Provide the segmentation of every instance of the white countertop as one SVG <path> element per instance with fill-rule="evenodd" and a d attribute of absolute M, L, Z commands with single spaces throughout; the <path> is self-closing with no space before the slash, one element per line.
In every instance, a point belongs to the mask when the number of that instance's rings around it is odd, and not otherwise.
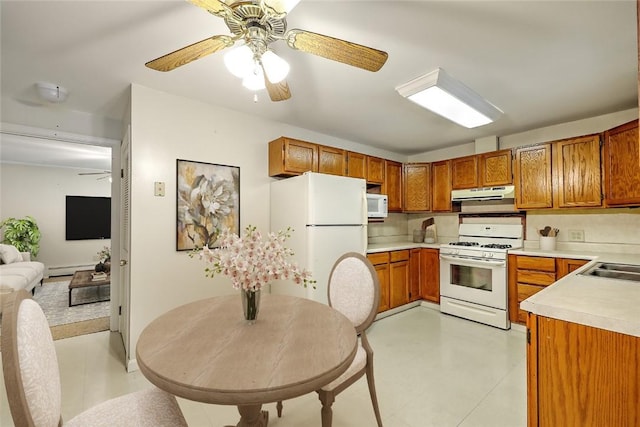
<path fill-rule="evenodd" d="M 578 273 L 588 270 L 598 261 L 640 265 L 640 254 L 599 253 L 582 253 L 571 251 L 544 251 L 536 249 L 524 249 L 509 251 L 509 254 L 560 257 L 564 258 L 591 259 L 591 262 L 523 301 L 519 306 L 524 310 L 540 315 L 630 335 L 640 337 L 640 283 L 630 281 L 582 275 Z"/>
<path fill-rule="evenodd" d="M 391 251 L 419 248 L 424 248 L 439 249 L 441 245 L 440 243 L 416 243 L 409 241 L 399 241 L 373 244 L 369 244 L 367 248 L 367 254 Z"/>

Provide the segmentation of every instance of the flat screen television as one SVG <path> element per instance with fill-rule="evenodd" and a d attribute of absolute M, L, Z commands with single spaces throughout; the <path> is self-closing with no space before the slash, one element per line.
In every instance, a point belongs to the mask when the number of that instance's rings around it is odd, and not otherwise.
<path fill-rule="evenodd" d="M 66 202 L 65 228 L 66 236 L 66 240 L 110 239 L 111 223 L 111 197 L 73 196 L 66 195 Z"/>

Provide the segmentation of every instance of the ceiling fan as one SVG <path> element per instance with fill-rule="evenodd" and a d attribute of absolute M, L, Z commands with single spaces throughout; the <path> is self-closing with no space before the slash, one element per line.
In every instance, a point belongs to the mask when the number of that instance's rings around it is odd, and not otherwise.
<path fill-rule="evenodd" d="M 243 44 L 225 55 L 225 64 L 234 75 L 243 78 L 243 85 L 254 91 L 266 87 L 272 101 L 281 101 L 291 98 L 291 93 L 285 78 L 289 68 L 288 64 L 269 49 L 270 43 L 284 39 L 290 48 L 305 52 L 374 72 L 379 70 L 387 60 L 388 54 L 383 51 L 328 36 L 299 29 L 287 30 L 286 16 L 300 0 L 256 0 L 250 1 L 232 0 L 186 0 L 193 4 L 224 20 L 233 35 L 215 35 L 145 63 L 147 67 L 159 71 L 169 71 L 205 56 L 232 46 L 239 41 Z"/>

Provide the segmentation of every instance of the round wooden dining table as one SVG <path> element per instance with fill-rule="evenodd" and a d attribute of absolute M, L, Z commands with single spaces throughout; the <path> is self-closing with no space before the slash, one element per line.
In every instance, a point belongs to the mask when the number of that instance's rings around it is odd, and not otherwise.
<path fill-rule="evenodd" d="M 221 296 L 197 301 L 175 308 L 152 321 L 142 332 L 136 345 L 136 358 L 141 371 L 149 381 L 161 389 L 180 397 L 199 402 L 237 406 L 240 414 L 239 427 L 262 427 L 268 425 L 268 412 L 261 410 L 262 404 L 290 399 L 319 389 L 344 373 L 356 355 L 357 338 L 354 326 L 343 314 L 328 306 L 314 301 L 290 296 L 263 294 L 258 319 L 251 325 L 243 318 L 240 295 Z"/>

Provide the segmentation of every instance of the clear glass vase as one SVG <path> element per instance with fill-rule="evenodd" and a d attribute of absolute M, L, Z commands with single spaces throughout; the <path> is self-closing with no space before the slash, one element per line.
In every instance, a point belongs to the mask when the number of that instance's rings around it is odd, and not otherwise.
<path fill-rule="evenodd" d="M 244 317 L 249 324 L 253 324 L 257 319 L 258 314 L 260 306 L 260 299 L 261 291 L 240 290 Z"/>

